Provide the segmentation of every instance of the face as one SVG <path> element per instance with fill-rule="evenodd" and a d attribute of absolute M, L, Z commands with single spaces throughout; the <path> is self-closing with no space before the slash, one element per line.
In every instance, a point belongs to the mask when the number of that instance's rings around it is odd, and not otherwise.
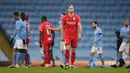
<path fill-rule="evenodd" d="M 61 15 L 60 17 L 61 21 L 64 15 L 62 14 L 61 14 Z"/>
<path fill-rule="evenodd" d="M 96 25 L 98 24 L 92 23 L 93 30 L 94 29 L 96 29 Z"/>
<path fill-rule="evenodd" d="M 69 6 L 68 9 L 69 14 L 70 13 L 74 13 L 74 7 L 73 6 Z"/>
<path fill-rule="evenodd" d="M 17 17 L 13 15 L 14 20 L 17 20 Z"/>
<path fill-rule="evenodd" d="M 125 20 L 124 22 L 124 26 L 128 26 L 129 24 L 129 20 Z"/>

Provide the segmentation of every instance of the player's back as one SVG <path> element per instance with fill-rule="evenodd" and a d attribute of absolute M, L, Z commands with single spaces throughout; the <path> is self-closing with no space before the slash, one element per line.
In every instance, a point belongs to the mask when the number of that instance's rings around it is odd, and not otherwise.
<path fill-rule="evenodd" d="M 27 30 L 26 21 L 24 21 L 20 20 L 16 22 L 16 30 L 17 34 L 16 35 L 16 39 L 26 39 L 27 37 Z"/>
<path fill-rule="evenodd" d="M 44 23 L 40 24 L 40 29 L 43 34 L 42 39 L 43 43 L 52 43 L 52 31 L 45 28 L 48 27 L 52 27 L 52 24 L 48 22 L 42 22 Z"/>

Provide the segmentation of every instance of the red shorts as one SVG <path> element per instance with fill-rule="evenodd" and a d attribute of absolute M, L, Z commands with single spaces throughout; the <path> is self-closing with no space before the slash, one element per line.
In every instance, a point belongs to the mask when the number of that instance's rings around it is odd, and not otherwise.
<path fill-rule="evenodd" d="M 76 38 L 65 38 L 64 41 L 65 41 L 65 45 L 69 45 L 73 48 L 76 48 L 78 45 L 78 39 Z"/>
<path fill-rule="evenodd" d="M 44 43 L 43 46 L 43 50 L 46 51 L 50 51 L 51 49 L 51 44 L 49 43 Z"/>

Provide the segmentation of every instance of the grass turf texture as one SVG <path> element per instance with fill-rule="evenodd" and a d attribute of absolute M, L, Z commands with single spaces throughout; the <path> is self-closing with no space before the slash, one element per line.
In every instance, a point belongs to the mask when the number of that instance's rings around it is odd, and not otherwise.
<path fill-rule="evenodd" d="M 12 68 L 4 67 L 0 67 L 0 73 L 130 73 L 130 69 L 120 68 L 80 68 L 82 67 L 71 69 L 73 70 L 68 69 L 70 70 L 65 70 L 58 67 L 48 69 L 35 67 L 31 68 Z"/>

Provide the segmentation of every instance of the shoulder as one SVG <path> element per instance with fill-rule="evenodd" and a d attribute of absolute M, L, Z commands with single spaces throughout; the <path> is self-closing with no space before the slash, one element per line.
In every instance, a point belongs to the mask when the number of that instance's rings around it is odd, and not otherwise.
<path fill-rule="evenodd" d="M 74 14 L 75 17 L 79 18 L 81 17 L 77 14 Z"/>
<path fill-rule="evenodd" d="M 102 29 L 100 28 L 98 28 L 98 32 L 102 33 Z"/>

